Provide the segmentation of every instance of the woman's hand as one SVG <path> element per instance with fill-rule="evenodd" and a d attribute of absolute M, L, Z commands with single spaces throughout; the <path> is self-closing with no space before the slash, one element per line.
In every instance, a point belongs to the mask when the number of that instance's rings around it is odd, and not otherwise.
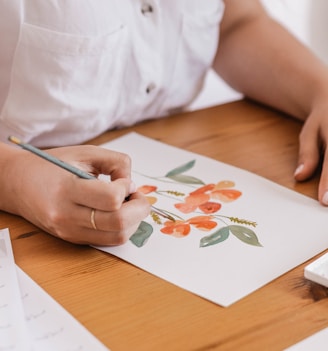
<path fill-rule="evenodd" d="M 67 171 L 26 151 L 18 150 L 4 146 L 11 155 L 4 163 L 4 171 L 1 176 L 1 187 L 5 187 L 4 198 L 0 200 L 1 209 L 20 215 L 47 232 L 70 242 L 82 244 L 105 245 L 116 245 L 124 243 L 136 230 L 141 220 L 149 214 L 149 203 L 142 194 L 135 192 L 134 185 L 130 178 L 130 159 L 127 155 L 94 146 L 75 146 L 52 149 L 46 151 L 66 162 L 95 175 L 105 174 L 110 176 L 111 181 L 81 179 Z M 128 201 L 124 200 L 129 197 Z"/>
<path fill-rule="evenodd" d="M 328 206 L 328 152 L 327 148 L 328 142 L 328 93 L 327 98 L 323 99 L 323 103 L 319 103 L 314 107 L 312 112 L 306 120 L 300 134 L 299 140 L 300 140 L 298 165 L 295 172 L 295 179 L 299 181 L 304 181 L 311 177 L 319 167 L 322 167 L 320 181 L 318 191 L 318 199 L 323 205 Z"/>

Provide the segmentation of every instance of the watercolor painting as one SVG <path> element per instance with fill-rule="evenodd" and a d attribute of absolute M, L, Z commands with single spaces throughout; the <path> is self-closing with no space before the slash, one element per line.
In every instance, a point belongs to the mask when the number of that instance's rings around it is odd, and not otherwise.
<path fill-rule="evenodd" d="M 145 195 L 151 205 L 151 213 L 143 220 L 138 229 L 124 245 L 109 247 L 95 247 L 98 249 L 118 257 L 145 271 L 194 294 L 225 307 L 229 306 L 295 267 L 323 251 L 328 247 L 327 210 L 316 201 L 255 174 L 190 151 L 184 150 L 135 133 L 129 133 L 101 146 L 128 154 L 132 161 L 132 178 L 139 191 Z"/>
<path fill-rule="evenodd" d="M 239 218 L 235 216 L 227 216 L 221 213 L 222 208 L 224 203 L 229 203 L 238 199 L 243 193 L 239 190 L 235 189 L 235 183 L 230 180 L 222 180 L 215 183 L 205 184 L 200 178 L 186 174 L 191 169 L 195 166 L 196 160 L 192 160 L 171 170 L 161 177 L 156 177 L 156 180 L 161 182 L 167 187 L 163 188 L 159 188 L 155 185 L 147 184 L 140 186 L 137 190 L 145 195 L 152 207 L 151 216 L 153 220 L 153 224 L 143 221 L 140 225 L 137 231 L 129 240 L 138 247 L 144 246 L 154 231 L 154 225 L 160 226 L 160 232 L 166 235 L 170 235 L 177 238 L 183 238 L 190 234 L 192 228 L 199 231 L 210 232 L 206 235 L 201 237 L 199 247 L 203 248 L 220 243 L 228 239 L 230 234 L 247 244 L 257 246 L 262 246 L 260 243 L 256 234 L 252 228 L 256 227 L 257 223 L 249 220 Z M 165 209 L 155 207 L 158 197 L 164 196 L 172 200 L 176 211 L 172 212 Z M 187 193 L 170 189 L 167 185 L 175 183 L 191 186 L 192 190 Z M 166 215 L 170 218 L 163 222 L 160 212 Z M 155 177 L 143 175 L 151 180 Z"/>

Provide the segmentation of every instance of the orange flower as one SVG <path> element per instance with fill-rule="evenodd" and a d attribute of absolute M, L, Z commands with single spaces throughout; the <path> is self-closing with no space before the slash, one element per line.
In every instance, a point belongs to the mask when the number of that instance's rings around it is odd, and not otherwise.
<path fill-rule="evenodd" d="M 184 213 L 190 213 L 194 211 L 198 208 L 205 213 L 213 213 L 218 211 L 221 207 L 221 203 L 210 202 L 210 195 L 211 191 L 216 186 L 213 184 L 207 184 L 190 193 L 185 199 L 184 203 L 175 204 L 174 206 L 179 210 Z"/>
<path fill-rule="evenodd" d="M 217 226 L 216 222 L 212 220 L 214 218 L 211 216 L 196 216 L 191 218 L 186 221 L 167 221 L 164 223 L 164 227 L 159 230 L 164 234 L 171 235 L 175 237 L 180 238 L 187 236 L 190 232 L 191 228 L 191 225 L 200 230 L 204 231 L 208 231 L 212 229 Z"/>

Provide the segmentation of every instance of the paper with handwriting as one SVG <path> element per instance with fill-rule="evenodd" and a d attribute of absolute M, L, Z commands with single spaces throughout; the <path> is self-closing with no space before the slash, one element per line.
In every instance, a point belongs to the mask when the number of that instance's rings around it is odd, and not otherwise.
<path fill-rule="evenodd" d="M 18 280 L 16 272 L 16 268 L 12 251 L 8 230 L 0 230 L 0 350 L 11 350 L 15 351 L 28 350 L 32 350 L 32 342 L 29 336 L 28 329 L 25 320 L 23 306 L 21 298 Z"/>
<path fill-rule="evenodd" d="M 104 351 L 108 349 L 97 339 L 81 324 L 49 295 L 14 263 L 8 230 L 0 230 L 0 280 L 1 278 L 0 297 L 1 304 L 0 311 L 0 317 L 2 325 L 0 325 L 0 350 L 27 351 L 27 350 L 40 351 L 87 351 L 91 350 L 96 351 Z"/>
<path fill-rule="evenodd" d="M 254 174 L 209 158 L 156 141 L 135 133 L 131 133 L 103 145 L 103 147 L 129 154 L 132 160 L 133 180 L 155 208 L 164 211 L 171 220 L 163 218 L 154 212 L 142 222 L 138 230 L 125 245 L 114 247 L 98 247 L 176 285 L 222 306 L 229 306 L 274 279 L 326 249 L 328 245 L 328 233 L 326 228 L 327 210 L 316 201 L 285 188 Z"/>

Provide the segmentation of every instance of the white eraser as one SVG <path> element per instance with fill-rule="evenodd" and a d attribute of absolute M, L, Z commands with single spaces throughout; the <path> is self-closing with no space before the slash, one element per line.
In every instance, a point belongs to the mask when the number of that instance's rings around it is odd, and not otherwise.
<path fill-rule="evenodd" d="M 322 256 L 305 267 L 304 273 L 304 277 L 310 280 L 322 285 L 326 287 L 328 287 L 328 253 L 327 253 Z"/>

